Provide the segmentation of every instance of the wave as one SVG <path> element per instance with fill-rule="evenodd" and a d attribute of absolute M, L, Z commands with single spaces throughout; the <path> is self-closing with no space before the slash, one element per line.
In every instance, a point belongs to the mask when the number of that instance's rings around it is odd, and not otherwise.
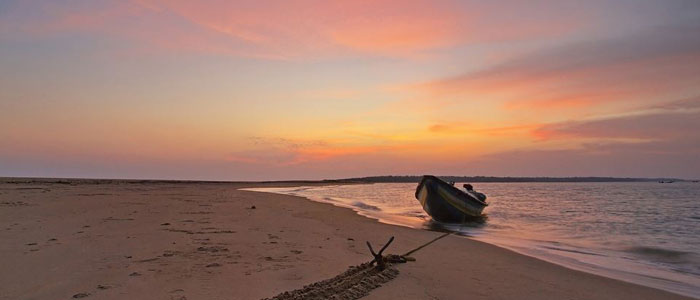
<path fill-rule="evenodd" d="M 403 216 L 421 218 L 425 218 L 429 216 L 424 212 L 422 211 L 406 211 L 408 212 L 404 212 L 398 213 L 398 215 Z"/>
<path fill-rule="evenodd" d="M 606 256 L 601 254 L 586 251 L 574 249 L 570 249 L 558 247 L 550 246 L 540 246 L 543 248 L 551 250 L 568 252 L 573 253 L 589 255 L 598 256 Z"/>
<path fill-rule="evenodd" d="M 370 205 L 360 201 L 356 201 L 351 204 L 354 206 L 363 209 L 375 211 L 380 211 L 382 210 L 378 207 L 373 205 Z"/>
<path fill-rule="evenodd" d="M 649 257 L 660 259 L 665 261 L 680 262 L 684 261 L 688 258 L 694 254 L 692 252 L 680 251 L 675 250 L 652 247 L 644 246 L 639 246 L 635 247 L 632 247 L 625 250 L 626 252 Z"/>

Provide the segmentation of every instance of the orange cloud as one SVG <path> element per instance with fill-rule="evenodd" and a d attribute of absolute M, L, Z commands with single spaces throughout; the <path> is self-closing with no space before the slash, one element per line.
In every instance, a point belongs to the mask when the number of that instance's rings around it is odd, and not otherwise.
<path fill-rule="evenodd" d="M 508 110 L 548 111 L 557 110 L 569 110 L 579 108 L 586 108 L 592 105 L 606 102 L 611 100 L 615 96 L 627 96 L 622 93 L 611 91 L 596 90 L 587 92 L 583 91 L 567 95 L 550 95 L 538 97 L 539 96 L 530 96 L 515 100 L 508 101 L 502 106 Z"/>
<path fill-rule="evenodd" d="M 131 0 L 76 3 L 70 6 L 54 3 L 43 4 L 40 10 L 46 12 L 46 16 L 18 25 L 34 33 L 86 32 L 109 37 L 114 36 L 137 43 L 133 47 L 137 49 L 156 47 L 172 51 L 189 51 L 273 59 L 287 59 L 368 55 L 395 57 L 412 57 L 423 56 L 431 51 L 464 44 L 519 39 L 527 37 L 544 38 L 556 36 L 580 26 L 589 16 L 580 15 L 563 17 L 531 18 L 524 14 L 510 15 L 498 6 L 481 3 L 465 3 L 458 1 L 437 2 L 424 0 L 332 1 L 305 0 L 283 1 L 237 1 Z M 493 26 L 498 20 L 507 21 L 510 26 Z M 35 5 L 24 4 L 26 10 L 36 10 Z M 536 10 L 527 5 L 519 10 Z M 559 26 L 549 26 L 554 21 Z"/>
<path fill-rule="evenodd" d="M 424 50 L 451 44 L 460 28 L 453 20 L 458 20 L 457 15 L 447 8 L 438 6 L 426 1 L 403 1 L 399 4 L 392 1 L 283 1 L 272 4 L 249 1 L 240 2 L 220 1 L 209 3 L 186 1 L 177 1 L 139 0 L 140 4 L 156 11 L 173 13 L 181 16 L 196 26 L 228 37 L 243 44 L 237 46 L 266 55 L 292 58 L 301 56 L 314 55 L 326 56 L 330 55 L 355 52 L 392 55 L 414 54 Z"/>
<path fill-rule="evenodd" d="M 562 112 L 584 113 L 604 105 L 634 104 L 640 101 L 658 101 L 665 98 L 698 92 L 697 86 L 700 82 L 700 48 L 693 30 L 677 30 L 672 27 L 662 30 L 654 30 L 614 40 L 593 41 L 548 49 L 514 58 L 501 64 L 461 75 L 411 86 L 406 88 L 427 92 L 425 97 L 432 101 L 437 98 L 441 101 L 482 103 L 492 101 L 509 111 L 519 111 L 542 114 L 556 110 Z"/>
<path fill-rule="evenodd" d="M 250 150 L 231 153 L 225 157 L 227 161 L 266 165 L 289 166 L 323 161 L 339 157 L 378 153 L 402 151 L 410 148 L 410 146 L 402 145 L 346 145 L 318 140 L 294 140 L 282 138 L 267 138 L 255 137 L 249 139 L 252 144 Z"/>
<path fill-rule="evenodd" d="M 688 134 L 686 129 L 700 126 L 700 98 L 696 97 L 680 101 L 676 101 L 660 106 L 654 106 L 623 114 L 597 118 L 562 122 L 541 125 L 532 130 L 532 135 L 542 140 L 561 139 L 612 139 L 633 141 L 666 140 L 677 139 L 697 143 L 693 134 Z"/>
<path fill-rule="evenodd" d="M 509 136 L 520 135 L 536 128 L 540 128 L 540 125 L 535 125 L 531 124 L 500 127 L 478 127 L 473 124 L 457 123 L 443 123 L 431 125 L 428 129 L 430 132 L 437 133 L 464 134 L 470 134 L 486 136 Z"/>

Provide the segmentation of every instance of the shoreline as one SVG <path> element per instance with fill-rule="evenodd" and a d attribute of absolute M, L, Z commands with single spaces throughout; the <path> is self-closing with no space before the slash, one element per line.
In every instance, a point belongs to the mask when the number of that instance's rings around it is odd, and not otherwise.
<path fill-rule="evenodd" d="M 488 235 L 481 232 L 466 232 L 462 231 L 456 236 L 462 236 L 472 240 L 487 243 L 523 255 L 578 271 L 652 288 L 658 289 L 683 296 L 700 299 L 700 295 L 698 292 L 683 274 L 677 274 L 665 269 L 650 271 L 655 273 L 645 273 L 634 268 L 646 267 L 637 262 L 629 262 L 624 260 L 610 261 L 604 261 L 599 258 L 581 257 L 581 254 L 606 256 L 602 254 L 589 253 L 586 249 L 562 249 L 559 242 L 556 247 L 545 245 L 538 245 L 536 240 L 519 239 L 514 236 L 509 237 Z M 419 230 L 436 232 L 453 231 L 443 226 L 427 225 L 423 223 L 418 226 L 415 222 L 396 219 L 405 217 L 389 214 L 383 215 L 355 204 L 349 204 L 353 202 L 368 206 L 379 204 L 365 204 L 363 198 L 352 198 L 346 202 L 327 197 L 338 197 L 337 191 L 329 194 L 315 193 L 304 193 L 304 191 L 313 186 L 298 186 L 290 188 L 254 188 L 245 190 L 299 196 L 313 202 L 328 204 L 351 210 L 360 216 L 380 223 Z M 663 272 L 667 274 L 658 274 Z"/>
<path fill-rule="evenodd" d="M 109 299 L 130 298 L 145 299 L 170 297 L 174 299 L 224 298 L 253 299 L 268 297 L 340 274 L 349 266 L 369 261 L 370 256 L 364 242 L 383 243 L 392 235 L 396 238 L 386 253 L 402 253 L 435 237 L 439 233 L 384 224 L 358 215 L 351 210 L 294 196 L 245 191 L 239 188 L 280 186 L 273 183 L 232 183 L 212 185 L 197 183 L 175 183 L 131 185 L 109 184 L 90 185 L 82 184 L 67 185 L 44 183 L 0 184 L 0 217 L 2 229 L 0 236 L 6 242 L 0 246 L 0 261 L 7 271 L 0 274 L 0 284 L 7 293 L 0 298 L 67 299 L 85 293 L 89 298 Z M 399 265 L 399 277 L 370 292 L 366 299 L 406 298 L 411 299 L 458 299 L 466 296 L 478 299 L 692 299 L 668 292 L 566 268 L 486 243 L 460 237 L 449 236 L 413 255 L 418 261 Z"/>

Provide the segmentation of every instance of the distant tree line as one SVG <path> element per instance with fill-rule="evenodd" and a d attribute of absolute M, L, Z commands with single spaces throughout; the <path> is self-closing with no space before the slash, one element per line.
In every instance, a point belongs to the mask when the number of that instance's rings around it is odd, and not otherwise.
<path fill-rule="evenodd" d="M 436 176 L 445 181 L 460 182 L 647 182 L 662 181 L 666 182 L 673 181 L 684 181 L 683 179 L 669 178 L 629 178 L 607 177 L 507 177 L 485 176 Z M 417 183 L 421 181 L 422 176 L 397 176 L 389 175 L 387 176 L 376 176 L 353 178 L 343 179 L 342 181 L 364 182 L 377 183 Z"/>

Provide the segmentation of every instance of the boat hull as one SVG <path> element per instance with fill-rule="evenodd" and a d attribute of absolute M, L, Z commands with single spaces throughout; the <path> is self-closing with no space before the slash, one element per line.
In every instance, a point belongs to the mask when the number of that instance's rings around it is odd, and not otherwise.
<path fill-rule="evenodd" d="M 418 186 L 415 194 L 416 198 L 421 204 L 426 212 L 436 221 L 447 223 L 459 223 L 479 217 L 482 215 L 483 210 L 488 204 L 480 200 L 433 176 L 425 175 Z"/>

